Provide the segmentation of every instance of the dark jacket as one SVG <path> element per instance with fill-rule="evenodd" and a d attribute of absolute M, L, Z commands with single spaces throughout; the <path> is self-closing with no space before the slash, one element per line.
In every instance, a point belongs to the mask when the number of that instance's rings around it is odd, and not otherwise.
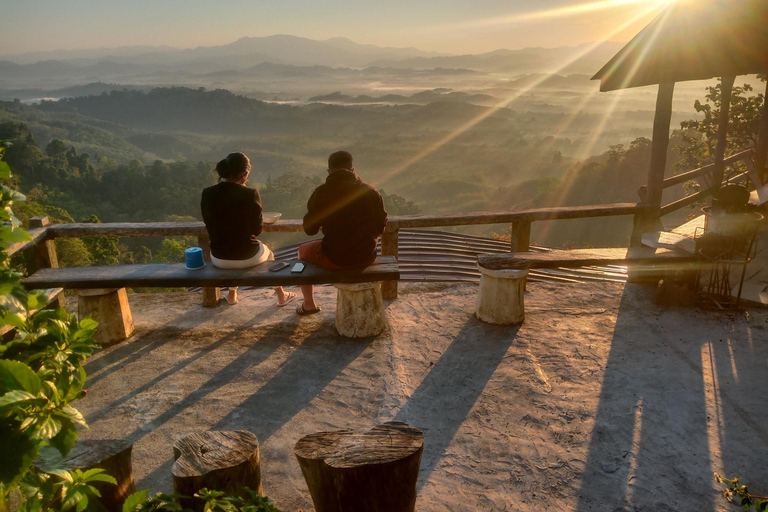
<path fill-rule="evenodd" d="M 255 189 L 231 182 L 222 182 L 203 190 L 201 201 L 202 216 L 209 235 L 212 254 L 218 259 L 237 260 L 249 259 L 254 256 L 260 248 L 259 243 L 251 242 L 251 235 L 258 236 L 262 231 L 262 215 L 263 211 L 259 192 Z"/>
<path fill-rule="evenodd" d="M 374 187 L 364 182 L 353 171 L 343 170 L 336 170 L 327 177 L 326 183 L 316 188 L 309 200 L 307 206 L 308 211 L 303 220 L 303 226 L 307 235 L 316 235 L 321 227 L 323 232 L 322 249 L 324 254 L 333 263 L 340 266 L 360 266 L 369 264 L 375 259 L 377 239 L 383 233 L 387 220 L 387 213 L 384 208 L 382 197 Z"/>

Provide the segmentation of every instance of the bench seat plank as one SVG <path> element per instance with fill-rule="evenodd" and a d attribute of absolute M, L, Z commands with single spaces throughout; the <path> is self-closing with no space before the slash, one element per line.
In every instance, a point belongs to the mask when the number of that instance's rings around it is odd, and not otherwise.
<path fill-rule="evenodd" d="M 284 260 L 291 265 L 277 272 L 272 272 L 267 269 L 276 263 L 271 261 L 247 269 L 229 270 L 218 269 L 208 262 L 201 270 L 187 270 L 183 263 L 140 264 L 60 268 L 43 268 L 21 282 L 26 289 L 37 289 L 58 287 L 69 289 L 164 287 L 184 287 L 205 286 L 209 287 L 232 286 L 267 286 L 369 282 L 391 280 L 398 280 L 400 276 L 398 265 L 393 256 L 380 256 L 374 264 L 364 269 L 333 271 L 326 270 L 316 265 L 304 262 L 306 267 L 302 273 L 290 273 L 293 264 L 300 260 Z"/>
<path fill-rule="evenodd" d="M 546 252 L 525 252 L 478 255 L 478 263 L 481 267 L 491 270 L 518 269 L 533 269 L 567 267 L 639 264 L 653 264 L 668 261 L 678 263 L 689 263 L 694 262 L 698 259 L 693 255 L 683 251 L 660 248 L 640 247 L 631 248 L 607 248 L 564 250 L 554 250 Z"/>

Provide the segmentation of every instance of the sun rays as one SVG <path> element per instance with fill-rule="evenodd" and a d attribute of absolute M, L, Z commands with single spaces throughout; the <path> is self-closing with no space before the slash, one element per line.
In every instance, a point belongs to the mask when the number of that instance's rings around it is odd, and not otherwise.
<path fill-rule="evenodd" d="M 483 121 L 540 85 L 549 78 L 549 75 L 542 75 L 527 86 L 514 92 L 500 102 L 433 143 L 392 170 L 383 177 L 380 182 L 382 186 L 386 185 L 390 180 L 399 175 L 421 160 L 437 151 Z M 556 74 L 587 55 L 606 41 L 625 30 L 644 17 L 659 9 L 661 2 L 644 0 L 643 3 L 648 4 L 647 8 L 641 10 L 634 16 L 605 34 L 596 42 L 589 44 L 570 58 L 560 64 L 551 74 Z M 627 3 L 637 3 L 642 0 L 614 0 L 594 2 L 589 4 L 581 4 L 582 9 L 597 4 L 605 8 L 609 5 Z M 573 6 L 565 9 L 574 9 L 581 6 Z M 541 11 L 545 13 L 552 11 Z"/>
<path fill-rule="evenodd" d="M 455 25 L 455 27 L 476 28 L 499 26 L 566 17 L 610 9 L 625 6 L 632 4 L 643 4 L 650 5 L 648 12 L 659 9 L 659 7 L 667 4 L 674 0 L 600 0 L 596 1 L 567 6 L 559 8 L 517 14 L 506 16 L 501 16 L 466 22 L 462 24 Z"/>

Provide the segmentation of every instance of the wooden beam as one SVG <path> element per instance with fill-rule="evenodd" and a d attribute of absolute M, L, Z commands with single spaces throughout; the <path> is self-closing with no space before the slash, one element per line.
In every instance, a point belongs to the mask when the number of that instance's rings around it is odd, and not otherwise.
<path fill-rule="evenodd" d="M 386 230 L 383 234 L 381 240 L 381 252 L 382 256 L 392 256 L 397 261 L 399 257 L 399 229 L 395 229 L 391 230 Z M 398 293 L 398 281 L 384 281 L 382 284 L 382 298 L 385 300 L 393 300 L 397 299 Z"/>
<path fill-rule="evenodd" d="M 27 252 L 27 270 L 30 275 L 40 268 L 59 268 L 55 245 L 53 240 L 41 239 Z M 47 216 L 29 218 L 29 228 L 45 229 L 49 224 L 49 220 Z"/>
<path fill-rule="evenodd" d="M 663 180 L 663 188 L 667 188 L 676 185 L 681 184 L 701 176 L 714 170 L 715 166 L 714 164 L 708 164 L 708 165 L 667 178 Z M 724 163 L 726 166 L 735 162 L 748 159 L 755 155 L 755 150 L 749 149 L 730 156 L 724 159 Z"/>
<path fill-rule="evenodd" d="M 220 295 L 220 289 L 217 287 L 203 287 L 202 291 L 203 295 L 203 299 L 202 303 L 203 307 L 214 307 L 218 306 Z M 198 246 L 202 249 L 205 262 L 210 262 L 211 260 L 210 240 L 207 232 L 203 235 L 198 235 Z"/>
<path fill-rule="evenodd" d="M 138 264 L 42 269 L 21 282 L 26 289 L 40 289 L 60 287 L 70 289 L 163 287 L 228 286 L 268 286 L 339 283 L 360 283 L 400 279 L 400 273 L 394 257 L 382 256 L 372 265 L 364 269 L 329 271 L 305 261 L 305 270 L 300 273 L 291 273 L 291 266 L 299 260 L 285 260 L 292 265 L 274 273 L 267 269 L 275 263 L 269 261 L 247 269 L 229 270 L 219 269 L 210 264 L 198 270 L 187 270 L 183 263 Z"/>
<path fill-rule="evenodd" d="M 653 134 L 650 165 L 647 182 L 647 202 L 653 205 L 660 205 L 662 199 L 663 183 L 666 166 L 672 108 L 672 103 L 674 92 L 674 82 L 659 84 L 653 130 Z"/>
<path fill-rule="evenodd" d="M 727 144 L 728 124 L 732 91 L 735 80 L 735 75 L 721 77 L 721 95 L 720 116 L 718 130 L 718 139 L 714 155 L 713 186 L 715 189 L 719 190 L 721 184 L 724 176 L 725 166 L 724 157 Z"/>
<path fill-rule="evenodd" d="M 523 219 L 517 220 L 512 223 L 511 228 L 510 248 L 511 252 L 524 252 L 529 250 L 530 246 L 531 221 Z"/>
<path fill-rule="evenodd" d="M 763 176 L 765 175 L 766 161 L 768 154 L 768 82 L 766 82 L 766 90 L 764 96 L 764 101 L 761 116 L 756 150 L 754 162 L 758 172 Z"/>
<path fill-rule="evenodd" d="M 388 229 L 400 228 L 435 227 L 466 225 L 491 224 L 509 224 L 521 220 L 536 221 L 610 216 L 632 215 L 648 208 L 640 203 L 614 203 L 610 204 L 557 207 L 495 212 L 476 212 L 441 215 L 404 216 L 391 218 L 388 222 Z"/>
<path fill-rule="evenodd" d="M 517 270 L 568 267 L 663 263 L 668 260 L 673 260 L 678 263 L 691 263 L 697 261 L 696 255 L 661 248 L 657 249 L 646 247 L 633 247 L 629 248 L 608 248 L 565 250 L 556 250 L 544 252 L 504 253 L 478 255 L 478 264 L 482 267 L 489 270 L 501 270 L 510 269 Z"/>
<path fill-rule="evenodd" d="M 687 206 L 703 199 L 715 193 L 719 189 L 716 187 L 711 187 L 700 190 L 700 191 L 682 198 L 666 205 L 660 209 L 660 216 L 664 216 L 683 207 Z M 748 176 L 748 172 L 744 172 L 731 178 L 728 182 L 735 182 Z"/>

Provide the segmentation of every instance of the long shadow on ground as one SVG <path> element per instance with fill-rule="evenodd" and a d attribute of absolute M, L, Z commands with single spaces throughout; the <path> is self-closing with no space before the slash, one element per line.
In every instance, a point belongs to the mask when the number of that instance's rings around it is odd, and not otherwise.
<path fill-rule="evenodd" d="M 308 335 L 287 359 L 278 373 L 255 393 L 240 404 L 214 426 L 211 430 L 224 430 L 245 429 L 255 433 L 260 443 L 264 443 L 278 430 L 309 404 L 319 394 L 376 339 L 375 337 L 354 339 L 341 338 L 331 323 L 324 323 L 319 329 Z"/>
<path fill-rule="evenodd" d="M 395 418 L 421 429 L 425 435 L 425 444 L 419 476 L 419 490 L 423 487 L 445 453 L 447 448 L 463 423 L 516 337 L 519 328 L 495 326 L 483 323 L 472 317 L 463 327 Z"/>
<path fill-rule="evenodd" d="M 761 339 L 754 338 L 748 315 L 687 309 L 672 309 L 660 314 L 652 312 L 652 292 L 637 285 L 627 285 L 622 298 L 603 381 L 585 470 L 583 474 L 577 511 L 651 510 L 663 512 L 685 510 L 710 511 L 729 506 L 718 494 L 712 472 L 745 472 L 761 478 L 768 476 L 768 417 L 764 391 L 768 385 L 764 362 L 768 352 L 764 327 L 759 324 Z M 713 327 L 702 336 L 703 328 L 692 329 L 701 320 Z"/>
<path fill-rule="evenodd" d="M 135 362 L 184 333 L 220 314 L 223 308 L 207 309 L 202 311 L 197 307 L 185 313 L 171 319 L 167 323 L 126 342 L 108 353 L 87 362 L 84 367 L 88 375 L 88 386 L 91 386 L 100 380 L 121 369 Z"/>

